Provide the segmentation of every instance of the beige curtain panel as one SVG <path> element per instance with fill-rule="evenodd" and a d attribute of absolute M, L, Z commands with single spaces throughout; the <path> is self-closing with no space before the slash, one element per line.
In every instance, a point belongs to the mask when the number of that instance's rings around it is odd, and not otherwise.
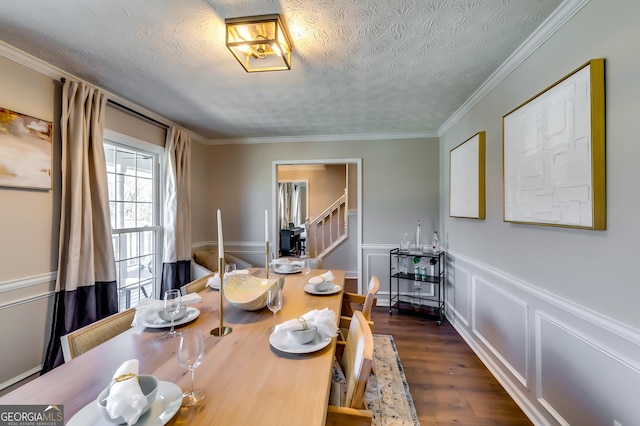
<path fill-rule="evenodd" d="M 61 131 L 62 167 L 62 189 L 58 271 L 52 331 L 43 370 L 45 372 L 63 362 L 60 340 L 61 336 L 117 312 L 118 300 L 115 263 L 112 245 L 106 167 L 103 142 L 106 96 L 103 92 L 84 83 L 68 80 L 63 84 L 62 97 Z"/>
<path fill-rule="evenodd" d="M 163 224 L 163 262 L 162 283 L 160 297 L 169 289 L 176 289 L 190 282 L 191 234 L 191 213 L 190 202 L 191 198 L 190 167 L 190 161 L 191 141 L 189 132 L 172 126 L 167 131 L 164 165 L 164 178 L 163 191 L 164 201 Z"/>

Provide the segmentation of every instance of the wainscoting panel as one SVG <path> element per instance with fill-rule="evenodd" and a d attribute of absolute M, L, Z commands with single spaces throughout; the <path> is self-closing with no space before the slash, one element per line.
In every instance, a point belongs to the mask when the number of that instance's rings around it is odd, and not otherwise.
<path fill-rule="evenodd" d="M 536 313 L 537 376 L 538 400 L 561 424 L 574 425 L 609 425 L 616 421 L 623 425 L 637 424 L 640 419 L 640 410 L 638 406 L 638 390 L 640 390 L 640 367 L 635 360 L 624 360 L 621 355 L 568 325 L 541 313 Z M 579 358 L 575 359 L 575 354 L 579 354 Z"/>
<path fill-rule="evenodd" d="M 389 258 L 388 254 L 376 253 L 368 253 L 366 257 L 365 268 L 365 272 L 363 275 L 363 280 L 365 284 L 365 288 L 371 276 L 376 275 L 380 281 L 379 296 L 381 290 L 385 290 L 387 295 L 385 296 L 388 301 L 388 286 L 389 278 L 388 280 L 389 268 Z M 379 302 L 378 305 L 382 305 Z"/>
<path fill-rule="evenodd" d="M 398 247 L 394 245 L 362 245 L 363 267 L 363 279 L 366 284 L 373 274 L 378 276 L 380 283 L 380 287 L 377 296 L 377 306 L 389 306 L 389 288 L 390 284 L 389 273 L 389 254 L 390 250 Z"/>
<path fill-rule="evenodd" d="M 472 293 L 473 333 L 516 378 L 524 387 L 528 387 L 528 347 L 527 304 L 479 277 L 473 277 L 472 282 Z"/>
<path fill-rule="evenodd" d="M 617 425 L 624 426 L 640 424 L 640 409 L 637 395 L 640 388 L 640 330 L 627 325 L 537 287 L 449 249 L 447 254 L 448 282 L 447 318 L 535 425 Z M 469 300 L 471 314 L 468 321 L 464 320 L 464 301 Z"/>
<path fill-rule="evenodd" d="M 0 347 L 0 391 L 41 370 L 50 331 L 54 297 L 55 273 L 51 273 L 7 282 L 0 283 L 1 290 L 0 295 L 0 331 L 3 343 Z"/>
<path fill-rule="evenodd" d="M 446 308 L 449 312 L 449 316 L 463 323 L 465 327 L 469 327 L 469 321 L 471 309 L 471 303 L 470 299 L 471 293 L 471 279 L 469 271 L 461 267 L 448 264 L 448 270 L 446 286 L 447 287 L 446 298 Z M 455 286 L 450 284 L 455 282 Z"/>

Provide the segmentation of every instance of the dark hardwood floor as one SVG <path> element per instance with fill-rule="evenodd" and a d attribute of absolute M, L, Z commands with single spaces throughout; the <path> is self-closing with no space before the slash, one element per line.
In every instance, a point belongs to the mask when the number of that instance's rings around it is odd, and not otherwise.
<path fill-rule="evenodd" d="M 394 310 L 391 316 L 387 307 L 376 307 L 373 312 L 374 334 L 393 334 L 421 425 L 429 426 L 470 425 L 532 425 L 529 420 L 447 320 L 438 327 L 434 319 L 398 313 Z"/>

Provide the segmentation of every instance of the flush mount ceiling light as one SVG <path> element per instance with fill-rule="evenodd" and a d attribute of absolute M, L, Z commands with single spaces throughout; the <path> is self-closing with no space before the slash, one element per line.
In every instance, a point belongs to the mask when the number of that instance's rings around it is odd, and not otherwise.
<path fill-rule="evenodd" d="M 226 29 L 226 45 L 247 72 L 286 70 L 291 70 L 291 41 L 287 30 L 279 14 L 272 14 L 248 17 L 231 18 L 225 19 Z"/>

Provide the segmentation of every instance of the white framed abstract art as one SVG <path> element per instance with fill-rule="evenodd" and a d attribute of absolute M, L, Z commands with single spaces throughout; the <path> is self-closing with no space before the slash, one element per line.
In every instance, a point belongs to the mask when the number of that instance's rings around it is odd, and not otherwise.
<path fill-rule="evenodd" d="M 503 127 L 504 222 L 508 222 L 600 230 L 606 229 L 605 138 L 604 59 L 593 59 L 504 116 Z"/>
<path fill-rule="evenodd" d="M 485 219 L 485 133 L 483 130 L 450 151 L 449 204 L 449 216 L 454 217 L 481 219 Z"/>

